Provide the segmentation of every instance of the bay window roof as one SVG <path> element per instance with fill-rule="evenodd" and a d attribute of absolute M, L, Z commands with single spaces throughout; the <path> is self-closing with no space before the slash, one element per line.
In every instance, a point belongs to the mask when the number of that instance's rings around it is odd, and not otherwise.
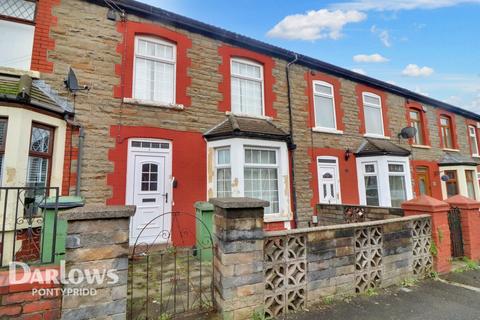
<path fill-rule="evenodd" d="M 457 165 L 458 166 L 462 165 L 471 166 L 476 166 L 480 163 L 478 163 L 472 158 L 468 156 L 463 155 L 456 152 L 445 152 L 444 154 L 438 162 L 439 167 L 440 166 L 453 166 Z"/>
<path fill-rule="evenodd" d="M 25 103 L 38 108 L 41 109 L 61 114 L 69 114 L 73 113 L 73 108 L 71 103 L 59 96 L 57 92 L 53 90 L 50 86 L 46 84 L 44 80 L 32 79 L 29 75 L 25 74 L 23 76 L 7 74 L 3 74 L 0 70 L 0 101 L 4 101 L 18 103 Z"/>
<path fill-rule="evenodd" d="M 360 146 L 355 153 L 355 157 L 380 156 L 385 155 L 406 157 L 412 153 L 410 151 L 391 142 L 383 139 L 379 139 L 365 138 Z"/>
<path fill-rule="evenodd" d="M 287 141 L 289 137 L 288 133 L 278 127 L 272 122 L 270 120 L 258 118 L 245 117 L 229 114 L 224 121 L 210 129 L 203 136 L 209 141 L 238 137 L 272 140 L 283 141 Z"/>

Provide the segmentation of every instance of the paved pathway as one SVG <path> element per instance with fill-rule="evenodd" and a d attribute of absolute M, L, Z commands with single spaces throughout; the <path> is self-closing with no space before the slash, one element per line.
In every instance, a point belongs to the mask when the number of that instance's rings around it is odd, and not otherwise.
<path fill-rule="evenodd" d="M 452 273 L 443 277 L 446 281 L 425 280 L 410 288 L 399 288 L 383 291 L 377 296 L 368 298 L 364 297 L 355 298 L 348 302 L 337 302 L 322 309 L 288 317 L 289 319 L 302 320 L 324 319 L 333 320 L 430 320 L 480 320 L 480 270 L 458 273 Z M 450 283 L 445 281 L 455 282 L 465 285 L 464 287 Z"/>

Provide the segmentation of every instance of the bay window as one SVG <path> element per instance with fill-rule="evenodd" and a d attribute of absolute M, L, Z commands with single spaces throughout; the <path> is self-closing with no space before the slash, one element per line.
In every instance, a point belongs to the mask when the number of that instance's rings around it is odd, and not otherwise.
<path fill-rule="evenodd" d="M 359 188 L 360 204 L 372 206 L 391 207 L 400 207 L 403 202 L 413 197 L 410 172 L 409 161 L 408 157 L 388 156 L 369 156 L 365 157 L 359 157 L 356 159 L 357 163 L 358 184 Z"/>
<path fill-rule="evenodd" d="M 265 209 L 265 214 L 275 213 L 279 212 L 278 178 L 277 149 L 262 149 L 249 147 L 244 150 L 245 154 L 244 173 L 244 192 L 246 197 L 257 198 L 268 201 L 270 202 L 270 206 Z"/>
<path fill-rule="evenodd" d="M 331 84 L 321 81 L 314 81 L 313 84 L 314 109 L 315 115 L 315 124 L 316 128 L 325 129 L 336 129 L 336 116 L 335 112 L 334 89 Z"/>
<path fill-rule="evenodd" d="M 27 187 L 38 188 L 42 189 L 49 186 L 49 174 L 51 166 L 53 143 L 53 128 L 47 126 L 34 123 L 32 126 L 29 153 L 27 173 Z M 45 191 L 39 189 L 38 193 L 41 194 Z"/>
<path fill-rule="evenodd" d="M 133 87 L 133 95 L 135 99 L 158 102 L 168 104 L 175 104 L 175 82 L 176 60 L 176 48 L 175 44 L 161 40 L 157 38 L 142 36 L 137 36 L 135 40 L 134 80 Z"/>
<path fill-rule="evenodd" d="M 231 197 L 231 179 L 230 156 L 230 148 L 221 148 L 216 150 L 216 187 L 217 197 L 222 198 Z"/>
<path fill-rule="evenodd" d="M 375 206 L 379 206 L 378 178 L 377 173 L 377 163 L 367 163 L 363 165 L 364 171 L 365 195 L 366 201 L 366 205 Z"/>
<path fill-rule="evenodd" d="M 377 136 L 384 136 L 383 120 L 382 111 L 382 104 L 381 97 L 375 94 L 367 92 L 364 92 L 362 95 L 364 112 L 364 117 L 366 134 Z"/>
<path fill-rule="evenodd" d="M 475 171 L 473 170 L 465 170 L 466 179 L 467 191 L 468 197 L 472 199 L 476 199 L 475 184 L 474 186 L 475 181 L 474 177 L 475 175 Z"/>
<path fill-rule="evenodd" d="M 446 169 L 445 174 L 448 178 L 446 182 L 447 197 L 450 197 L 458 194 L 459 192 L 457 176 L 457 174 L 456 170 L 447 170 Z"/>
<path fill-rule="evenodd" d="M 265 200 L 271 204 L 265 208 L 265 221 L 287 221 L 291 218 L 290 205 L 290 192 L 287 144 L 283 141 L 274 141 L 240 138 L 231 138 L 208 142 L 208 149 L 215 154 L 212 158 L 213 166 L 207 166 L 213 170 L 207 174 L 213 177 L 208 183 L 208 189 L 214 191 L 210 194 L 215 197 L 250 197 Z"/>
<path fill-rule="evenodd" d="M 441 136 L 443 144 L 443 148 L 452 149 L 453 149 L 454 145 L 453 146 L 452 125 L 451 120 L 449 117 L 445 116 L 441 116 L 440 119 L 440 124 Z"/>
<path fill-rule="evenodd" d="M 233 113 L 257 116 L 262 116 L 264 112 L 264 95 L 263 66 L 257 63 L 242 59 L 235 58 L 231 60 L 231 109 Z"/>
<path fill-rule="evenodd" d="M 469 125 L 468 128 L 469 135 L 470 139 L 470 143 L 472 156 L 478 157 L 480 156 L 479 152 L 478 143 L 477 133 L 477 129 L 475 126 Z"/>
<path fill-rule="evenodd" d="M 400 207 L 402 202 L 406 201 L 406 194 L 405 173 L 405 169 L 403 164 L 399 163 L 388 163 L 389 179 L 390 192 L 391 204 L 392 207 Z"/>

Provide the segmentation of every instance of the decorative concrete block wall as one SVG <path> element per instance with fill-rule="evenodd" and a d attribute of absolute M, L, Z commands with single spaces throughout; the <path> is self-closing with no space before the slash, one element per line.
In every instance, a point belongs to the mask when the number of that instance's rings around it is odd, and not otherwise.
<path fill-rule="evenodd" d="M 431 237 L 431 224 L 429 215 L 423 215 L 369 222 L 284 231 L 270 232 L 265 233 L 265 311 L 267 316 L 276 317 L 310 306 L 321 303 L 325 297 L 338 296 L 347 296 L 365 292 L 370 289 L 385 287 L 400 283 L 407 278 L 421 277 L 431 272 L 433 261 L 430 253 Z"/>
<path fill-rule="evenodd" d="M 430 252 L 432 228 L 429 214 L 366 222 L 280 231 L 263 232 L 263 202 L 252 199 L 211 199 L 215 207 L 215 234 L 217 247 L 214 259 L 215 271 L 215 289 L 217 306 L 224 319 L 250 319 L 255 312 L 263 312 L 266 317 L 280 317 L 323 302 L 324 297 L 339 296 L 347 296 L 365 292 L 370 289 L 379 288 L 401 283 L 404 279 L 422 277 L 432 271 L 433 260 Z"/>
<path fill-rule="evenodd" d="M 97 318 L 108 319 L 126 319 L 127 293 L 129 241 L 129 219 L 135 212 L 135 206 L 118 207 L 94 206 L 87 206 L 60 213 L 61 218 L 68 220 L 68 225 L 66 251 L 66 274 L 75 269 L 92 271 L 96 269 L 102 272 L 109 270 L 115 274 L 118 280 L 114 281 L 107 277 L 101 283 L 89 284 L 84 281 L 78 284 L 64 284 L 64 290 L 72 290 L 82 288 L 95 289 L 97 294 L 80 296 L 74 295 L 64 295 L 62 302 L 62 319 L 69 320 L 76 320 Z"/>

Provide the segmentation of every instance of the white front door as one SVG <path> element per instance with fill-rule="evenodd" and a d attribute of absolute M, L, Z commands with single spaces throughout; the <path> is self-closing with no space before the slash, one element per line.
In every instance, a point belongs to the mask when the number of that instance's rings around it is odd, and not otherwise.
<path fill-rule="evenodd" d="M 131 220 L 130 231 L 130 244 L 149 244 L 167 242 L 170 236 L 171 220 L 171 205 L 172 201 L 171 186 L 171 167 L 170 144 L 157 142 L 153 141 L 131 140 L 129 147 L 129 157 L 127 175 L 127 204 L 131 204 L 136 206 L 136 212 Z"/>
<path fill-rule="evenodd" d="M 340 203 L 339 183 L 338 170 L 338 166 L 337 159 L 332 157 L 318 157 L 317 160 L 318 184 L 319 184 L 319 202 L 327 204 L 336 204 Z"/>

